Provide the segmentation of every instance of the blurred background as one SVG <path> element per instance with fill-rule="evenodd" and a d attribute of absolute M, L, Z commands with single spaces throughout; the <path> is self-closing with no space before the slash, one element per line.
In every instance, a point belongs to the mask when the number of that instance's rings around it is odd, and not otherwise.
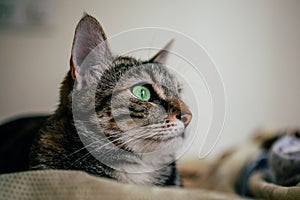
<path fill-rule="evenodd" d="M 50 113 L 54 111 L 58 102 L 58 90 L 63 79 L 69 68 L 69 59 L 75 26 L 85 11 L 100 20 L 108 36 L 130 29 L 148 26 L 170 28 L 186 34 L 195 40 L 204 47 L 216 65 L 223 79 L 227 98 L 227 114 L 223 131 L 221 137 L 210 156 L 218 154 L 233 145 L 246 140 L 258 128 L 263 126 L 282 127 L 299 125 L 300 119 L 300 20 L 300 1 L 296 0 L 257 0 L 253 1 L 235 0 L 220 1 L 216 0 L 196 1 L 155 0 L 149 1 L 113 1 L 91 0 L 80 1 L 38 0 L 0 0 L 0 120 L 2 121 L 14 116 L 32 113 Z M 191 149 L 185 156 L 194 156 L 198 154 L 200 141 L 196 141 Z"/>

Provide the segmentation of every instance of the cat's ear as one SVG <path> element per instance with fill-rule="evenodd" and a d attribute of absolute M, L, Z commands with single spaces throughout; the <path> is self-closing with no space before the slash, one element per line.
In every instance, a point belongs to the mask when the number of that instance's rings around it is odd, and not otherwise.
<path fill-rule="evenodd" d="M 102 27 L 98 21 L 93 17 L 89 15 L 85 14 L 78 24 L 76 28 L 72 49 L 71 55 L 70 66 L 71 73 L 74 80 L 76 79 L 78 83 L 78 87 L 82 87 L 85 85 L 89 85 L 98 78 L 93 76 L 100 76 L 111 63 L 113 59 L 113 57 L 106 40 L 107 39 Z"/>
<path fill-rule="evenodd" d="M 169 53 L 170 55 L 170 50 L 173 44 L 174 40 L 175 39 L 173 39 L 169 41 L 160 51 L 149 60 L 151 62 L 155 62 L 163 64 L 165 64 L 167 60 Z"/>

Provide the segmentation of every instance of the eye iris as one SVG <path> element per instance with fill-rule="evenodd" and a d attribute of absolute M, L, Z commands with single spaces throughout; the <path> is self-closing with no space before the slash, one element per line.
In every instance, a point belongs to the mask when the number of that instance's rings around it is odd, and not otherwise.
<path fill-rule="evenodd" d="M 144 101 L 148 101 L 150 98 L 150 92 L 148 88 L 144 86 L 135 86 L 133 89 L 133 94 L 140 99 Z"/>

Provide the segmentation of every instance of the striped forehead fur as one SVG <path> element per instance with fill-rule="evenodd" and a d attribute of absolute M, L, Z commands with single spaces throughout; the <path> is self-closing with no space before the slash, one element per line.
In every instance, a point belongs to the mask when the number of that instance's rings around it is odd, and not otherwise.
<path fill-rule="evenodd" d="M 112 66 L 101 75 L 101 78 L 98 84 L 99 88 L 99 94 L 105 91 L 106 95 L 108 90 L 112 92 L 115 88 L 116 84 L 120 81 L 121 77 L 127 74 L 126 80 L 126 84 L 124 85 L 124 89 L 130 85 L 130 79 L 137 79 L 133 81 L 140 79 L 141 82 L 152 84 L 151 85 L 155 91 L 159 96 L 161 98 L 165 100 L 170 95 L 174 97 L 178 98 L 179 93 L 180 89 L 177 80 L 167 70 L 162 64 L 158 63 L 154 63 L 146 62 L 129 57 L 119 57 L 113 61 Z"/>

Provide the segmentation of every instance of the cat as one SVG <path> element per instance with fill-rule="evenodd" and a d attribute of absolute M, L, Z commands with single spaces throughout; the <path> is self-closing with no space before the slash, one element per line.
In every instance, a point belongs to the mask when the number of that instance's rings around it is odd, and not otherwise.
<path fill-rule="evenodd" d="M 81 170 L 97 176 L 114 179 L 123 183 L 146 185 L 171 186 L 182 186 L 182 182 L 176 168 L 175 157 L 176 150 L 182 145 L 185 138 L 185 130 L 193 117 L 188 107 L 180 98 L 180 89 L 178 81 L 166 68 L 165 64 L 172 41 L 170 42 L 154 56 L 145 62 L 128 56 L 117 56 L 112 53 L 108 44 L 106 36 L 99 22 L 92 16 L 85 14 L 79 22 L 76 28 L 71 52 L 70 69 L 62 83 L 60 94 L 60 103 L 54 114 L 50 116 L 45 125 L 39 132 L 31 148 L 30 161 L 30 169 L 60 169 Z"/>

